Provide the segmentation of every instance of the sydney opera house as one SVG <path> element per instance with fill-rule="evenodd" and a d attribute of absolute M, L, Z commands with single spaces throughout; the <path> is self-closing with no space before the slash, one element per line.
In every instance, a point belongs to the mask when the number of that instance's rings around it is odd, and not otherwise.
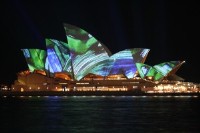
<path fill-rule="evenodd" d="M 65 33 L 66 33 L 67 42 L 64 42 L 53 39 L 46 39 L 46 49 L 22 49 L 22 53 L 24 56 L 29 70 L 22 71 L 17 74 L 17 78 L 12 86 L 12 91 L 131 91 L 140 89 L 141 90 L 149 92 L 154 91 L 170 92 L 193 91 L 197 89 L 195 85 L 190 83 L 184 82 L 184 79 L 176 75 L 176 73 L 185 61 L 169 61 L 160 63 L 153 66 L 145 64 L 145 61 L 150 50 L 146 48 L 136 48 L 126 49 L 113 54 L 112 55 L 108 48 L 83 29 L 77 27 L 69 24 L 64 24 Z"/>

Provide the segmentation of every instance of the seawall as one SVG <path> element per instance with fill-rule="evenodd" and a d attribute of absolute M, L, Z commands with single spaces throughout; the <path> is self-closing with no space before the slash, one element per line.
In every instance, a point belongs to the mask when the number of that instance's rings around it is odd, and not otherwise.
<path fill-rule="evenodd" d="M 1 91 L 0 94 L 0 96 L 198 96 L 199 98 L 200 94 L 200 93 L 147 93 L 143 92 L 127 91 L 73 91 L 67 92 L 49 91 L 31 91 L 23 92 L 5 91 Z"/>

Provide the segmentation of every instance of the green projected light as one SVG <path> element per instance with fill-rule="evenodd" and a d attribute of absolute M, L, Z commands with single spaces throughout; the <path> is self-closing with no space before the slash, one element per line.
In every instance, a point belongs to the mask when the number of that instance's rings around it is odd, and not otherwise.
<path fill-rule="evenodd" d="M 51 60 L 52 63 L 49 63 L 46 68 L 47 70 L 50 69 L 51 69 L 50 72 L 55 73 L 53 72 L 58 72 L 58 70 L 56 70 L 56 67 L 60 66 L 62 68 L 58 68 L 62 70 L 59 71 L 71 73 L 72 71 L 71 64 L 70 51 L 67 44 L 61 41 L 59 41 L 52 39 L 46 39 L 46 44 L 47 50 L 51 51 L 53 55 L 49 55 L 47 52 L 48 58 L 48 63 Z"/>
<path fill-rule="evenodd" d="M 145 78 L 151 77 L 154 79 L 152 80 L 159 81 L 165 77 L 166 75 L 167 77 L 167 74 L 174 70 L 177 66 L 178 66 L 183 62 L 177 61 L 169 61 L 171 62 L 167 62 L 161 63 L 157 65 L 155 65 L 152 67 L 142 63 L 136 63 L 137 68 L 140 75 L 140 77 L 144 79 Z"/>
<path fill-rule="evenodd" d="M 74 78 L 77 80 L 79 80 L 89 73 L 91 73 L 92 69 L 105 60 L 109 59 L 110 50 L 109 52 L 106 47 L 102 44 L 90 34 L 84 30 L 75 26 L 67 24 L 64 24 L 64 27 L 66 34 L 68 42 L 68 46 L 70 50 L 70 53 L 72 61 L 72 65 L 74 74 Z"/>
<path fill-rule="evenodd" d="M 98 47 L 93 48 L 92 46 L 99 45 L 103 47 L 104 51 L 108 52 L 106 53 L 110 55 L 111 55 L 111 52 L 101 43 L 90 34 L 84 30 L 78 27 L 68 24 L 64 24 L 64 30 L 65 28 L 66 35 L 68 42 L 68 47 L 69 47 L 71 51 L 73 51 L 78 54 L 82 54 L 91 49 L 95 49 L 97 50 L 100 48 Z"/>
<path fill-rule="evenodd" d="M 22 49 L 23 53 L 25 57 L 30 71 L 33 72 L 35 70 L 45 70 L 45 66 L 46 52 L 45 50 L 37 49 Z"/>
<path fill-rule="evenodd" d="M 136 66 L 141 78 L 143 78 L 143 80 L 151 68 L 151 66 L 141 63 L 136 63 Z"/>
<path fill-rule="evenodd" d="M 22 49 L 23 53 L 25 57 L 30 71 L 32 72 L 35 70 L 42 70 L 48 72 L 49 76 L 53 76 L 58 73 L 64 73 L 68 75 L 74 80 L 81 80 L 85 76 L 89 74 L 94 74 L 105 77 L 111 75 L 124 75 L 128 79 L 134 78 L 138 72 L 142 79 L 149 79 L 153 81 L 161 81 L 165 77 L 176 72 L 179 68 L 183 62 L 178 61 L 174 61 L 166 62 L 151 66 L 144 64 L 145 61 L 150 49 L 143 48 L 139 48 L 127 49 L 120 51 L 112 55 L 108 48 L 100 42 L 94 37 L 86 31 L 78 27 L 68 24 L 63 24 L 66 35 L 67 43 L 53 39 L 46 39 L 46 50 L 36 49 Z"/>
<path fill-rule="evenodd" d="M 119 74 L 123 74 L 128 78 L 133 78 L 137 69 L 136 69 L 133 56 L 132 57 L 132 53 L 130 49 L 126 49 L 126 50 L 121 51 L 115 54 L 110 57 L 110 60 L 113 61 L 112 67 L 111 65 L 110 73 L 108 74 L 112 75 Z"/>
<path fill-rule="evenodd" d="M 78 39 L 68 36 L 67 35 L 67 39 L 69 44 L 70 51 L 71 50 L 77 53 L 82 54 L 80 53 L 85 53 L 91 46 L 96 44 L 96 46 L 98 42 L 97 41 L 94 37 L 88 38 L 88 40 L 84 41 Z"/>
<path fill-rule="evenodd" d="M 158 71 L 154 68 L 152 66 L 146 75 L 146 77 L 153 77 L 152 81 L 153 80 L 158 81 L 162 79 L 164 76 L 165 75 L 163 75 Z"/>

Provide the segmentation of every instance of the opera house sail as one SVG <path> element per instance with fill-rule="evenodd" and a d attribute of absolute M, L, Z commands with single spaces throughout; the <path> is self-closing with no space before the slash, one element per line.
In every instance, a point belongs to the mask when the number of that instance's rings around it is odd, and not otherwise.
<path fill-rule="evenodd" d="M 28 65 L 29 70 L 32 72 L 35 70 L 45 70 L 45 64 L 46 56 L 46 52 L 45 50 L 35 49 L 22 49 L 24 55 L 27 63 Z"/>
<path fill-rule="evenodd" d="M 150 77 L 153 78 L 154 81 L 159 81 L 163 79 L 165 77 L 173 70 L 178 66 L 182 65 L 184 61 L 169 61 L 171 62 L 167 62 L 161 63 L 157 65 L 155 65 L 152 67 L 148 65 L 141 63 L 136 63 L 137 68 L 141 78 L 144 78 L 142 79 Z"/>
<path fill-rule="evenodd" d="M 109 51 L 107 47 L 86 31 L 80 28 L 73 25 L 67 24 L 63 24 L 66 35 L 66 41 L 61 41 L 53 39 L 47 38 L 45 40 L 46 46 L 45 50 L 35 48 L 33 49 L 22 49 L 22 51 L 26 60 L 29 70 L 20 72 L 18 74 L 18 78 L 15 82 L 13 86 L 17 90 L 22 89 L 26 91 L 41 90 L 51 90 L 55 91 L 70 90 L 76 91 L 77 90 L 93 90 L 97 91 L 104 90 L 110 91 L 123 90 L 132 90 L 136 88 L 152 88 L 173 78 L 179 81 L 183 79 L 179 77 L 175 74 L 184 62 L 185 61 L 169 61 L 165 62 L 152 66 L 145 63 L 146 58 L 149 53 L 150 49 L 146 48 L 132 48 L 123 50 L 113 54 Z"/>
<path fill-rule="evenodd" d="M 70 53 L 72 62 L 73 73 L 74 75 L 74 79 L 79 80 L 89 73 L 97 64 L 102 64 L 104 61 L 109 59 L 110 51 L 100 42 L 96 39 L 90 34 L 84 30 L 74 26 L 68 24 L 64 24 L 64 28 L 66 33 L 67 40 L 69 49 L 70 49 Z M 98 73 L 98 71 L 97 74 L 102 75 L 102 73 Z M 99 65 L 100 68 L 103 65 Z M 95 73 L 96 75 L 96 72 L 94 72 Z"/>

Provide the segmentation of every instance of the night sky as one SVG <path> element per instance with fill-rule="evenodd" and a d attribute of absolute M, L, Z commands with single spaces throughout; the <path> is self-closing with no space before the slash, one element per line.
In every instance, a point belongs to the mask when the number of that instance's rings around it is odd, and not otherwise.
<path fill-rule="evenodd" d="M 178 75 L 185 79 L 185 81 L 198 82 L 199 84 L 200 68 L 199 57 L 200 31 L 200 5 L 198 1 L 190 0 L 151 0 L 70 0 L 31 0 L 4 0 L 0 2 L 1 42 L 0 54 L 1 56 L 0 73 L 1 71 L 0 83 L 11 84 L 17 78 L 16 73 L 28 69 L 24 56 L 20 49 L 25 48 L 38 48 L 45 49 L 45 38 L 50 38 L 66 42 L 65 32 L 63 27 L 63 23 L 71 24 L 86 30 L 102 43 L 108 47 L 113 54 L 124 49 L 135 48 L 149 48 L 150 50 L 145 63 L 152 66 L 163 62 L 179 60 L 185 60 L 186 61 L 177 72 Z"/>

